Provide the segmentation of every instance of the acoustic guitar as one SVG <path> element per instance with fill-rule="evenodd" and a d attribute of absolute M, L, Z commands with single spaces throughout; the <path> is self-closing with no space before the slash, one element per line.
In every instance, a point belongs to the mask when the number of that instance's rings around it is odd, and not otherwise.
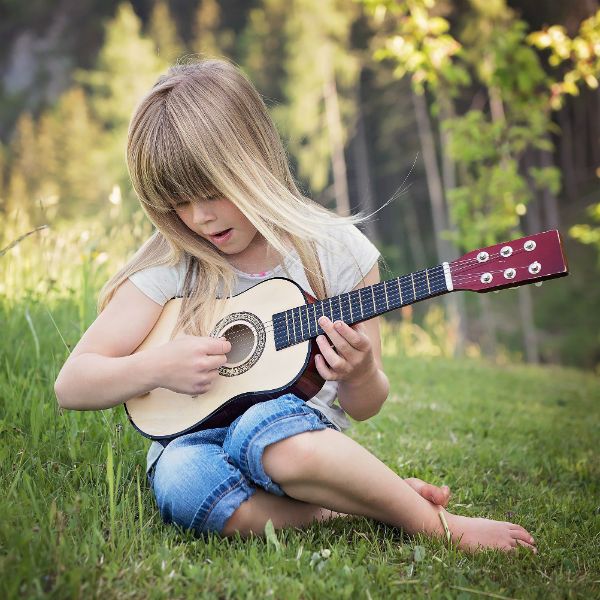
<path fill-rule="evenodd" d="M 317 322 L 322 315 L 351 324 L 361 322 L 425 299 L 460 290 L 468 290 L 482 293 L 568 275 L 568 268 L 559 231 L 551 230 L 469 252 L 458 259 L 318 301 L 290 279 L 279 277 L 266 280 L 235 296 L 219 300 L 219 310 L 210 336 L 228 338 L 232 347 L 210 390 L 203 394 L 192 396 L 160 388 L 129 400 L 124 404 L 130 421 L 146 437 L 158 439 L 176 436 L 192 430 L 225 426 L 254 404 L 291 392 L 305 400 L 313 398 L 325 383 L 316 370 L 314 358 L 319 351 L 315 338 L 324 332 Z M 165 343 L 170 340 L 182 302 L 182 298 L 174 298 L 166 303 L 156 324 L 136 352 Z"/>

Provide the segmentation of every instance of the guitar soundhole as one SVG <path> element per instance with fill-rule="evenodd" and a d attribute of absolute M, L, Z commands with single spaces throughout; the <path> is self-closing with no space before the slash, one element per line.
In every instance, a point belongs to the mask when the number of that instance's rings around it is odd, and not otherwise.
<path fill-rule="evenodd" d="M 211 333 L 213 337 L 223 336 L 231 343 L 232 349 L 227 355 L 228 362 L 219 369 L 219 375 L 226 377 L 234 377 L 248 372 L 259 359 L 263 353 L 266 343 L 266 333 L 264 324 L 256 315 L 243 311 L 229 314 L 219 322 Z"/>
<path fill-rule="evenodd" d="M 255 335 L 251 328 L 245 324 L 238 323 L 234 325 L 225 331 L 222 335 L 231 343 L 232 349 L 227 355 L 228 365 L 231 366 L 241 363 L 251 355 L 256 343 Z"/>

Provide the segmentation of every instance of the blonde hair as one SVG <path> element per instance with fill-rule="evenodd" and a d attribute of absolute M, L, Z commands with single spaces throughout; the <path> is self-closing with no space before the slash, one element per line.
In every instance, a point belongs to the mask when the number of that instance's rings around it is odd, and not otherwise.
<path fill-rule="evenodd" d="M 183 300 L 175 331 L 181 330 L 197 335 L 208 335 L 213 321 L 219 283 L 223 284 L 223 297 L 232 296 L 236 274 L 226 258 L 209 242 L 189 229 L 181 220 L 173 208 L 177 202 L 194 201 L 217 194 L 228 199 L 241 211 L 274 250 L 284 257 L 290 255 L 290 246 L 297 252 L 311 288 L 320 300 L 327 297 L 326 284 L 319 261 L 317 246 L 329 241 L 328 228 L 363 221 L 366 217 L 355 215 L 340 218 L 300 192 L 291 174 L 285 150 L 263 100 L 253 85 L 235 65 L 221 59 L 206 59 L 190 63 L 174 65 L 158 80 L 133 113 L 128 132 L 127 163 L 133 187 L 145 212 L 156 228 L 155 232 L 120 271 L 113 276 L 101 290 L 98 305 L 99 313 L 108 304 L 119 286 L 132 274 L 145 268 L 162 264 L 175 265 L 185 257 L 187 268 L 183 288 Z"/>

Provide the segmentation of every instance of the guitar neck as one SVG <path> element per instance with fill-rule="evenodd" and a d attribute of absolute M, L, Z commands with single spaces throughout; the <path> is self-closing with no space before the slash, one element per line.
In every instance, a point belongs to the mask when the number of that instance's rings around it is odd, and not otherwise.
<path fill-rule="evenodd" d="M 318 319 L 323 315 L 333 321 L 340 320 L 352 324 L 368 320 L 383 314 L 420 301 L 452 291 L 453 287 L 449 264 L 445 262 L 437 266 L 404 275 L 332 297 L 295 307 L 273 315 L 275 343 L 277 351 L 314 338 L 325 332 L 318 324 Z"/>

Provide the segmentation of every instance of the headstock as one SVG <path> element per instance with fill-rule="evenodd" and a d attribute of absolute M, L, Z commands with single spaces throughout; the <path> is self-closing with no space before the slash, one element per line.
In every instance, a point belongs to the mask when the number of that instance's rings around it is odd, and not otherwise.
<path fill-rule="evenodd" d="M 458 259 L 449 263 L 451 276 L 454 289 L 485 292 L 568 275 L 568 267 L 559 230 L 551 230 L 469 252 Z"/>

